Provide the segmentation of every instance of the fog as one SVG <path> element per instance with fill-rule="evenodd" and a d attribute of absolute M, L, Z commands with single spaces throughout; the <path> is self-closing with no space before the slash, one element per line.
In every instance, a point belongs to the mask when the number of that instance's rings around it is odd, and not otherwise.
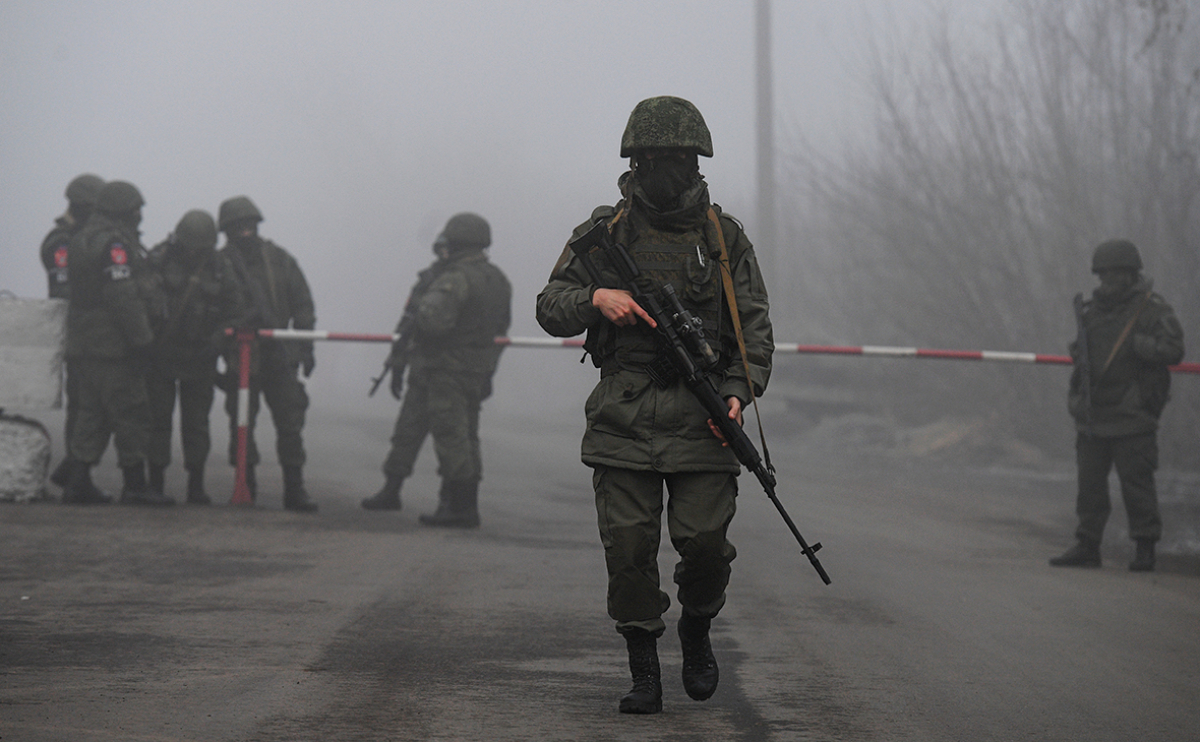
<path fill-rule="evenodd" d="M 633 104 L 649 95 L 674 94 L 696 102 L 712 130 L 716 157 L 701 162 L 715 201 L 740 218 L 755 238 L 754 2 L 535 1 L 363 2 L 39 2 L 0 4 L 0 242 L 5 268 L 0 287 L 23 297 L 45 296 L 45 277 L 36 255 L 42 238 L 65 207 L 63 189 L 82 171 L 133 182 L 145 196 L 143 242 L 150 247 L 168 235 L 183 212 L 198 207 L 213 213 L 227 196 L 248 194 L 266 215 L 259 232 L 295 254 L 312 286 L 320 330 L 390 333 L 417 272 L 431 261 L 430 244 L 448 216 L 462 210 L 477 211 L 493 225 L 492 257 L 514 283 L 513 335 L 542 335 L 533 318 L 533 300 L 571 229 L 597 205 L 616 201 L 620 135 Z M 927 2 L 813 1 L 774 2 L 772 35 L 778 131 L 824 146 L 849 146 L 869 115 L 861 74 L 870 39 L 931 17 Z M 509 349 L 503 361 L 492 409 L 507 412 L 580 407 L 595 371 L 578 365 L 578 351 Z M 384 347 L 325 342 L 309 387 L 316 404 L 365 404 L 368 380 L 385 356 Z M 804 342 L 786 327 L 777 327 L 776 339 Z"/>

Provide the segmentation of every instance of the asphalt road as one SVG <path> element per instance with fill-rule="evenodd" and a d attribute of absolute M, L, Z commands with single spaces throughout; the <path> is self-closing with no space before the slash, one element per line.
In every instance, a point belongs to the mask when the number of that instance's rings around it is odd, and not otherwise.
<path fill-rule="evenodd" d="M 753 478 L 745 477 L 732 539 L 739 548 L 728 605 L 713 626 L 722 686 L 709 702 L 691 702 L 680 688 L 678 642 L 671 631 L 660 643 L 665 679 L 664 712 L 651 718 L 619 715 L 615 704 L 629 686 L 623 644 L 605 615 L 603 559 L 595 529 L 588 472 L 577 459 L 579 428 L 490 418 L 484 410 L 485 464 L 481 530 L 464 532 L 423 529 L 415 516 L 433 507 L 436 481 L 428 448 L 399 513 L 366 513 L 356 503 L 376 488 L 391 420 L 385 415 L 345 419 L 315 414 L 307 430 L 309 489 L 322 508 L 316 516 L 281 511 L 277 469 L 262 467 L 258 508 L 79 508 L 47 503 L 0 506 L 0 739 L 38 742 L 132 740 L 648 740 L 1179 741 L 1200 739 L 1200 582 L 1186 557 L 1167 555 L 1156 574 L 1132 574 L 1115 515 L 1102 570 L 1050 569 L 1045 559 L 1070 544 L 1071 473 L 950 470 L 902 460 L 853 460 L 838 447 L 817 448 L 801 438 L 773 443 L 783 499 L 807 539 L 825 544 L 820 554 L 834 584 L 822 585 Z M 213 456 L 210 490 L 223 497 L 231 490 L 231 473 Z M 102 487 L 118 487 L 110 464 L 97 473 Z M 674 555 L 663 552 L 663 574 L 670 575 Z"/>

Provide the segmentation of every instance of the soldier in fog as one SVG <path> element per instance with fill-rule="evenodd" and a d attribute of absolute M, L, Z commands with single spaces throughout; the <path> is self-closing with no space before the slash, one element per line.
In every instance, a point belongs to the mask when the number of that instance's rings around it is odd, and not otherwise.
<path fill-rule="evenodd" d="M 297 261 L 289 252 L 258 234 L 258 224 L 264 219 L 257 206 L 247 196 L 236 196 L 221 203 L 218 214 L 219 229 L 227 236 L 220 253 L 232 269 L 240 289 L 246 327 L 309 330 L 315 327 L 315 307 L 307 281 Z M 257 495 L 255 467 L 261 459 L 253 436 L 261 399 L 265 399 L 277 433 L 276 448 L 284 479 L 284 508 L 300 512 L 315 512 L 319 507 L 308 495 L 303 482 L 303 469 L 306 459 L 302 436 L 309 399 L 298 372 L 308 379 L 316 365 L 312 341 L 284 341 L 258 338 L 252 345 L 249 394 L 246 483 L 253 497 Z M 226 408 L 230 421 L 230 463 L 237 463 L 238 398 L 235 375 L 225 382 Z M 238 367 L 236 347 L 226 358 L 227 367 L 233 375 Z"/>
<path fill-rule="evenodd" d="M 99 462 L 112 436 L 125 481 L 120 500 L 124 504 L 157 506 L 174 504 L 173 500 L 148 486 L 145 471 L 150 422 L 145 376 L 152 357 L 153 329 L 158 307 L 138 229 L 144 200 L 136 187 L 124 181 L 107 182 L 98 194 L 95 210 L 82 230 L 70 241 L 68 261 L 71 270 L 66 352 L 75 381 L 76 413 L 69 444 L 71 474 L 64 492 L 64 502 L 79 504 L 101 503 L 109 500 L 91 481 L 89 470 Z"/>
<path fill-rule="evenodd" d="M 100 177 L 92 174 L 80 174 L 68 184 L 65 193 L 68 203 L 67 211 L 55 219 L 55 226 L 43 240 L 40 250 L 40 258 L 48 277 L 48 298 L 69 299 L 68 264 L 69 244 L 74 235 L 84 227 L 93 210 L 99 193 L 105 182 Z M 73 377 L 68 366 L 65 380 L 66 390 L 66 411 L 64 427 L 64 440 L 68 446 L 75 415 L 74 393 L 72 389 Z M 67 484 L 70 473 L 69 457 L 65 456 L 63 460 L 51 475 L 50 480 L 62 488 Z"/>
<path fill-rule="evenodd" d="M 232 343 L 223 330 L 240 325 L 242 313 L 239 288 L 225 259 L 216 253 L 217 229 L 214 219 L 207 211 L 191 210 L 181 218 L 172 234 L 149 252 L 150 265 L 157 274 L 166 305 L 166 317 L 155 336 L 154 359 L 147 377 L 152 423 L 148 454 L 150 488 L 164 492 L 165 471 L 171 460 L 171 444 L 174 409 L 178 397 L 183 458 L 187 476 L 186 503 L 205 505 L 212 503 L 204 487 L 204 470 L 211 446 L 209 419 L 213 399 L 218 357 Z"/>
<path fill-rule="evenodd" d="M 399 510 L 401 485 L 410 475 L 427 434 L 433 438 L 441 484 L 436 512 L 418 518 L 423 525 L 470 528 L 479 527 L 478 496 L 482 467 L 478 427 L 481 404 L 492 393 L 492 381 L 502 349 L 493 340 L 507 332 L 511 317 L 511 285 L 501 270 L 489 261 L 486 249 L 492 243 L 489 222 L 474 213 L 461 213 L 451 217 L 433 245 L 437 260 L 421 273 L 407 301 L 388 363 L 393 397 L 401 398 L 405 367 L 408 371 L 408 388 L 391 437 L 391 449 L 382 467 L 386 480 L 381 490 L 361 503 L 367 510 Z"/>
<path fill-rule="evenodd" d="M 1128 519 L 1129 536 L 1137 545 L 1129 570 L 1152 571 L 1155 565 L 1155 544 L 1161 536 L 1162 526 L 1155 486 L 1155 471 L 1158 463 L 1157 424 L 1168 398 L 1171 379 L 1168 366 L 1181 362 L 1184 354 L 1183 331 L 1170 305 L 1152 289 L 1152 281 L 1141 274 L 1143 264 L 1137 246 L 1126 240 L 1108 240 L 1095 248 L 1091 265 L 1100 282 L 1089 301 L 1076 300 L 1079 335 L 1070 348 L 1074 364 L 1068 399 L 1070 412 L 1075 420 L 1078 481 L 1076 544 L 1063 554 L 1049 560 L 1052 566 L 1100 567 L 1100 544 L 1111 507 L 1108 486 L 1109 471 L 1116 469 Z"/>
<path fill-rule="evenodd" d="M 578 257 L 567 247 L 537 299 L 537 320 L 550 335 L 568 337 L 587 331 L 585 346 L 602 377 L 586 402 L 587 427 L 582 444 L 582 461 L 592 468 L 599 528 L 608 570 L 608 611 L 626 642 L 634 687 L 618 703 L 621 713 L 655 713 L 661 710 L 662 687 L 656 641 L 663 634 L 670 598 L 660 587 L 658 554 L 666 485 L 666 518 L 671 541 L 680 558 L 674 572 L 681 612 L 677 627 L 683 654 L 682 678 L 685 691 L 695 700 L 709 699 L 718 685 L 718 668 L 709 639 L 710 622 L 722 608 L 736 550 L 726 536 L 735 511 L 739 461 L 715 434 L 704 408 L 678 377 L 655 382 L 663 363 L 647 314 L 626 291 L 596 286 Z M 711 135 L 699 111 L 687 100 L 666 96 L 640 101 L 631 114 L 621 142 L 621 157 L 630 157 L 630 169 L 618 179 L 622 199 L 614 206 L 600 206 L 572 235 L 575 240 L 603 221 L 616 243 L 625 244 L 644 278 L 673 285 L 685 308 L 703 320 L 705 333 L 719 358 L 712 374 L 732 418 L 741 424 L 743 407 L 764 390 L 770 373 L 773 344 L 766 289 L 752 247 L 738 222 L 709 201 L 708 187 L 698 168 L 698 156 L 712 157 Z M 746 365 L 740 353 L 731 306 L 735 302 L 746 344 Z M 606 258 L 594 252 L 601 267 Z"/>

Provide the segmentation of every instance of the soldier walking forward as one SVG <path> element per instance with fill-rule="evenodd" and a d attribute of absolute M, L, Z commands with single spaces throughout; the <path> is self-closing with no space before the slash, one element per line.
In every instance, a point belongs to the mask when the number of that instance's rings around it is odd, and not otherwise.
<path fill-rule="evenodd" d="M 680 556 L 673 575 L 682 612 L 677 625 L 683 656 L 682 685 L 691 698 L 704 701 L 716 691 L 719 669 L 709 641 L 710 623 L 722 608 L 736 550 L 726 537 L 735 509 L 739 461 L 713 432 L 704 408 L 679 379 L 655 382 L 663 365 L 646 313 L 627 292 L 594 285 L 582 263 L 567 247 L 537 299 L 537 320 L 549 334 L 565 338 L 587 331 L 586 347 L 601 377 L 586 403 L 587 428 L 582 441 L 582 461 L 592 468 L 599 529 L 608 571 L 607 611 L 626 641 L 634 687 L 618 703 L 623 713 L 655 713 L 661 710 L 662 685 L 657 649 L 670 599 L 660 587 L 657 559 L 666 486 L 666 517 L 671 543 Z M 764 390 L 770 374 L 773 343 L 766 288 L 751 245 L 738 222 L 709 201 L 708 186 L 699 171 L 698 156 L 712 157 L 711 135 L 697 107 L 685 100 L 667 96 L 643 100 L 632 111 L 622 139 L 620 156 L 630 158 L 630 170 L 618 178 L 622 199 L 614 206 L 601 206 L 572 234 L 575 239 L 602 221 L 616 242 L 627 246 L 643 277 L 672 285 L 686 308 L 703 320 L 705 333 L 719 358 L 713 376 L 734 420 L 740 424 L 743 407 Z M 735 302 L 745 340 L 749 379 L 738 346 L 730 304 Z M 726 295 L 726 278 L 734 296 Z"/>
<path fill-rule="evenodd" d="M 418 518 L 423 525 L 472 528 L 479 526 L 478 491 L 483 472 L 478 428 L 481 402 L 489 397 L 502 348 L 493 341 L 507 332 L 511 317 L 511 285 L 501 270 L 489 261 L 485 250 L 491 243 L 490 225 L 473 212 L 453 215 L 435 242 L 436 262 L 421 272 L 406 304 L 389 361 L 392 395 L 404 400 L 391 437 L 391 449 L 382 467 L 386 480 L 381 490 L 361 503 L 367 510 L 399 510 L 401 484 L 411 474 L 425 436 L 432 434 L 441 482 L 437 510 Z M 403 377 L 408 366 L 408 390 L 403 394 Z"/>
<path fill-rule="evenodd" d="M 1111 507 L 1108 486 L 1109 471 L 1115 466 L 1128 519 L 1129 535 L 1137 546 L 1129 570 L 1150 572 L 1155 566 L 1155 545 L 1163 533 L 1154 479 L 1158 462 L 1157 423 L 1168 399 L 1171 376 L 1167 366 L 1179 363 L 1184 356 L 1183 331 L 1170 305 L 1152 289 L 1152 281 L 1141 274 L 1143 264 L 1136 245 L 1126 240 L 1109 240 L 1095 248 L 1091 268 L 1101 282 L 1087 303 L 1077 298 L 1080 334 L 1069 348 L 1075 363 L 1068 396 L 1069 410 L 1075 420 L 1078 481 L 1076 545 L 1049 561 L 1052 566 L 1100 567 L 1100 545 Z"/>

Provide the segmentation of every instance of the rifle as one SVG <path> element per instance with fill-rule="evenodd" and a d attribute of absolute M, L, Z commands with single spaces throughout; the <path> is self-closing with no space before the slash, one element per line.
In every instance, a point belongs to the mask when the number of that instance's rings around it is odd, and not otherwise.
<path fill-rule="evenodd" d="M 369 397 L 373 396 L 389 372 L 402 376 L 406 367 L 408 354 L 416 324 L 416 305 L 442 271 L 444 260 L 440 258 L 433 265 L 419 273 L 418 280 L 411 291 L 400 320 L 394 333 L 397 337 L 378 377 L 371 378 L 372 385 L 368 393 Z M 399 399 L 402 386 L 402 378 L 395 378 L 392 387 L 393 396 Z"/>
<path fill-rule="evenodd" d="M 1082 293 L 1077 293 L 1073 301 L 1077 332 L 1076 345 L 1076 363 L 1078 367 L 1082 406 L 1081 411 L 1083 422 L 1087 422 L 1090 416 L 1091 377 L 1090 358 L 1087 334 L 1084 319 L 1084 299 Z"/>
<path fill-rule="evenodd" d="M 644 291 L 639 283 L 640 270 L 624 246 L 611 240 L 606 224 L 602 220 L 585 234 L 568 244 L 598 287 L 625 289 L 656 323 L 655 337 L 669 370 L 683 382 L 701 404 L 741 464 L 755 475 L 823 582 L 828 585 L 831 581 L 816 555 L 822 544 L 808 545 L 777 496 L 775 472 L 765 464 L 748 436 L 736 421 L 729 418 L 729 409 L 709 373 L 719 361 L 704 335 L 703 322 L 683 306 L 673 286 L 668 283 L 654 288 L 653 292 Z M 618 285 L 609 287 L 589 255 L 595 248 L 599 248 L 617 275 Z M 663 374 L 663 369 L 651 368 L 653 380 L 661 387 L 669 385 L 672 379 Z"/>

